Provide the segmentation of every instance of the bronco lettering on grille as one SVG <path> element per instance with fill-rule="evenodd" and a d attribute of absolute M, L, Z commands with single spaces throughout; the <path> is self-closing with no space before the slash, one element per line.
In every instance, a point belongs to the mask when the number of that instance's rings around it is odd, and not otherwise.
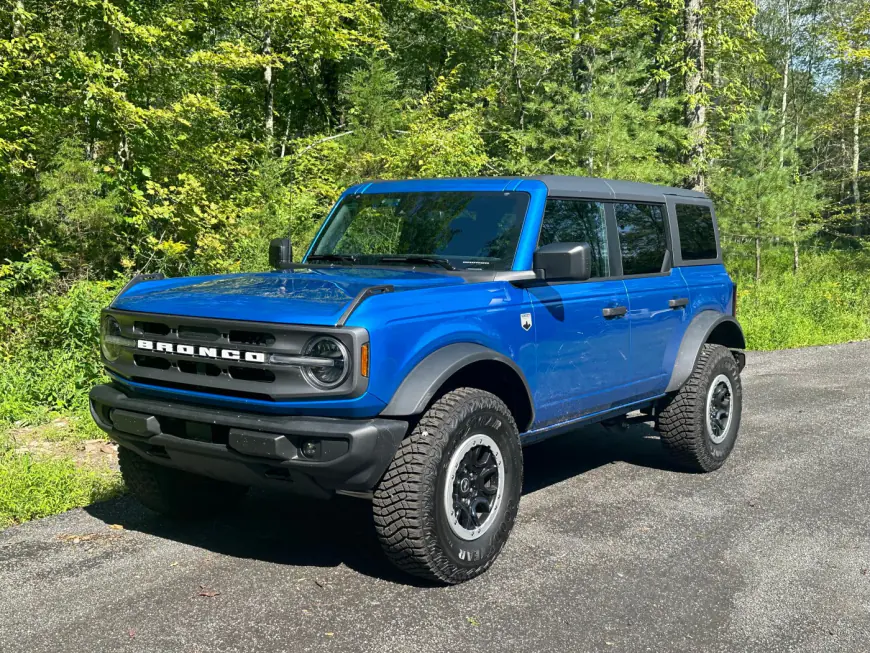
<path fill-rule="evenodd" d="M 223 349 L 215 347 L 197 346 L 139 339 L 137 343 L 137 349 L 162 353 L 172 353 L 180 355 L 194 356 L 233 361 L 242 361 L 254 363 L 265 363 L 265 353 L 227 349 Z"/>

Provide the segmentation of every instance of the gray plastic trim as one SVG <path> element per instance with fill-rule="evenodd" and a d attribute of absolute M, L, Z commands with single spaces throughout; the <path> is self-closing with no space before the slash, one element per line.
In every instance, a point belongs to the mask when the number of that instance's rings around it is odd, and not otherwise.
<path fill-rule="evenodd" d="M 702 346 L 706 343 L 710 335 L 716 327 L 725 322 L 734 324 L 740 333 L 741 341 L 735 349 L 745 349 L 745 340 L 741 327 L 734 317 L 711 310 L 706 310 L 701 312 L 692 320 L 683 337 L 676 359 L 671 377 L 665 392 L 674 392 L 684 384 L 691 374 L 696 362 Z"/>
<path fill-rule="evenodd" d="M 519 367 L 513 360 L 489 348 L 474 343 L 457 343 L 442 348 L 429 355 L 416 365 L 397 389 L 388 405 L 381 413 L 383 417 L 416 415 L 423 412 L 438 390 L 453 374 L 472 363 L 484 360 L 491 360 L 504 363 L 518 375 L 524 385 L 532 411 L 532 418 L 530 423 L 534 423 L 534 404 L 528 383 Z M 522 431 L 523 425 L 518 425 Z"/>

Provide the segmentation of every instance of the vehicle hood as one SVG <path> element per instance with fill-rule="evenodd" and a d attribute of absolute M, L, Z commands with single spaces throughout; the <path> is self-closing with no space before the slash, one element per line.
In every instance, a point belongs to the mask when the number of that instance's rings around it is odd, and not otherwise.
<path fill-rule="evenodd" d="M 126 311 L 292 324 L 321 325 L 334 325 L 355 296 L 364 288 L 377 285 L 393 285 L 396 292 L 414 289 L 464 284 L 464 280 L 458 276 L 413 270 L 332 267 L 260 273 L 166 279 L 139 283 L 122 293 L 112 304 L 113 308 Z"/>

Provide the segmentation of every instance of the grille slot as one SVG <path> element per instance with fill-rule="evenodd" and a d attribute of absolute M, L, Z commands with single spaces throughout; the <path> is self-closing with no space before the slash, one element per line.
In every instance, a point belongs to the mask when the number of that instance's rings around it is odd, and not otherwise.
<path fill-rule="evenodd" d="M 195 361 L 178 360 L 177 365 L 179 371 L 189 374 L 197 374 L 209 376 L 220 376 L 222 370 L 217 365 L 210 363 Z"/>
<path fill-rule="evenodd" d="M 244 330 L 229 330 L 229 341 L 234 344 L 261 346 L 270 346 L 274 344 L 276 340 L 275 336 L 269 333 Z"/>
<path fill-rule="evenodd" d="M 136 365 L 140 367 L 145 367 L 154 369 L 167 370 L 171 369 L 171 362 L 167 359 L 151 356 L 137 354 L 133 357 Z"/>
<path fill-rule="evenodd" d="M 250 368 L 232 366 L 228 368 L 230 376 L 234 379 L 239 380 L 272 383 L 275 379 L 275 375 L 271 370 L 259 368 Z"/>
<path fill-rule="evenodd" d="M 165 324 L 154 322 L 136 321 L 134 324 L 134 329 L 139 332 L 147 334 L 163 336 L 169 335 L 171 331 L 170 327 Z"/>
<path fill-rule="evenodd" d="M 178 335 L 179 339 L 183 340 L 206 341 L 210 342 L 220 340 L 221 334 L 217 329 L 205 327 L 197 327 L 185 325 L 178 326 Z"/>

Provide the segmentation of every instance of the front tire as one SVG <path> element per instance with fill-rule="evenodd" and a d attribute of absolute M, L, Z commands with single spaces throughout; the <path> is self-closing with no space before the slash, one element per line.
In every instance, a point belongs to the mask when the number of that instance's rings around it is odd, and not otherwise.
<path fill-rule="evenodd" d="M 704 344 L 692 373 L 680 390 L 670 397 L 658 414 L 657 424 L 663 446 L 674 454 L 681 466 L 690 471 L 701 472 L 714 471 L 723 465 L 735 445 L 739 429 L 742 409 L 742 388 L 738 366 L 729 349 L 720 345 Z"/>
<path fill-rule="evenodd" d="M 480 575 L 491 566 L 505 544 L 516 517 L 522 486 L 522 454 L 516 425 L 508 408 L 493 394 L 474 388 L 461 388 L 447 394 L 433 404 L 407 438 L 403 441 L 374 493 L 373 505 L 376 530 L 387 557 L 402 570 L 427 579 L 450 584 L 460 583 Z"/>
<path fill-rule="evenodd" d="M 248 489 L 247 487 L 228 483 L 152 463 L 133 451 L 120 446 L 118 452 L 120 469 L 125 484 L 132 495 L 148 508 L 160 514 L 172 517 L 190 517 L 209 516 L 231 507 L 243 498 Z"/>

